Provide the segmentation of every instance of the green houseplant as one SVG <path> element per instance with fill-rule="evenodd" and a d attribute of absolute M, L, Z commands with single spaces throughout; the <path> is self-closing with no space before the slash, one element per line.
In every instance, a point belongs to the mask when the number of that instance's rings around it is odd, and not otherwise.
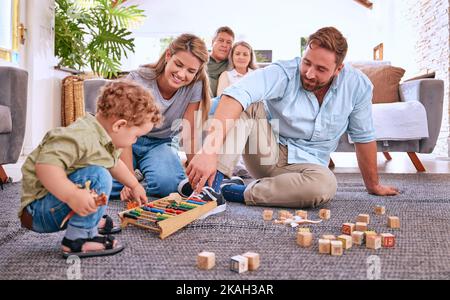
<path fill-rule="evenodd" d="M 126 6 L 122 5 L 125 0 L 56 0 L 55 15 L 55 54 L 59 59 L 58 66 L 81 70 L 88 67 L 96 74 L 108 78 L 116 77 L 120 69 L 120 61 L 123 56 L 127 57 L 127 51 L 134 52 L 134 38 L 129 37 L 132 33 L 128 28 L 133 24 L 142 21 L 145 16 L 142 11 L 136 5 Z"/>

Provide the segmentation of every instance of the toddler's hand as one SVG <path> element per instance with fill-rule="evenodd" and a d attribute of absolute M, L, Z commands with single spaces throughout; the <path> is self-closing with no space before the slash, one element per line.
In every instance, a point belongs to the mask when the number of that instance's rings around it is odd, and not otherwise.
<path fill-rule="evenodd" d="M 72 210 L 77 214 L 81 216 L 86 216 L 95 212 L 96 212 L 98 207 L 96 206 L 95 201 L 89 190 L 83 189 L 77 189 L 74 194 L 70 197 L 67 203 Z"/>
<path fill-rule="evenodd" d="M 139 204 L 140 205 L 144 204 L 148 202 L 148 198 L 147 198 L 145 190 L 142 186 L 141 184 L 137 184 L 136 186 L 131 189 L 131 193 L 133 200 L 137 201 Z"/>

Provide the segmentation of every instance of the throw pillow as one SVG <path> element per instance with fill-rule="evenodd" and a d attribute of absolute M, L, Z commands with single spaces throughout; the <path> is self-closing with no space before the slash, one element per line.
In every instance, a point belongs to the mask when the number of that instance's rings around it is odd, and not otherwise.
<path fill-rule="evenodd" d="M 369 66 L 367 65 L 353 65 L 354 67 L 359 69 L 370 79 L 374 87 L 373 90 L 373 96 L 372 103 L 390 103 L 399 101 L 399 83 L 405 72 L 405 70 L 401 68 L 388 65 Z"/>

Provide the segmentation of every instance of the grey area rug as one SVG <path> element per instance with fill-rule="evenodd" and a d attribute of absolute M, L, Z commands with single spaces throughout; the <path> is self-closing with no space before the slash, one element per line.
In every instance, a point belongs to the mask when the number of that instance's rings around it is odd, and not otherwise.
<path fill-rule="evenodd" d="M 160 240 L 154 233 L 139 228 L 128 227 L 117 237 L 128 246 L 121 254 L 108 257 L 81 259 L 81 275 L 83 279 L 182 279 L 186 280 L 255 279 L 367 279 L 368 272 L 382 279 L 450 279 L 450 203 L 449 191 L 450 175 L 426 174 L 382 175 L 383 183 L 396 185 L 403 193 L 395 197 L 378 197 L 367 194 L 359 174 L 337 174 L 339 186 L 336 198 L 324 207 L 331 209 L 332 219 L 310 227 L 316 241 L 311 248 L 301 248 L 296 245 L 296 229 L 263 221 L 262 216 L 263 207 L 253 207 L 230 203 L 226 212 L 203 220 L 198 220 L 164 240 Z M 16 213 L 19 203 L 20 183 L 7 185 L 4 191 L 0 191 L 0 279 L 67 279 L 69 264 L 60 256 L 59 247 L 63 233 L 39 234 L 20 228 Z M 359 213 L 369 213 L 371 217 L 370 228 L 380 232 L 391 232 L 397 236 L 397 246 L 393 249 L 370 250 L 362 246 L 354 246 L 340 257 L 318 254 L 317 238 L 324 233 L 339 235 L 342 223 L 355 220 Z M 229 270 L 229 258 L 248 251 L 258 252 L 261 257 L 261 267 L 256 271 L 238 274 Z M 208 271 L 196 269 L 196 255 L 202 251 L 216 252 L 216 267 Z M 388 214 L 400 216 L 401 229 L 393 230 L 386 227 Z M 117 214 L 122 208 L 121 202 L 112 202 L 107 212 L 117 220 Z M 378 204 L 386 206 L 387 215 L 377 216 L 373 215 L 373 207 Z M 319 208 L 308 210 L 310 218 L 317 218 Z M 381 265 L 373 264 L 377 259 Z M 379 268 L 379 273 L 371 272 Z"/>

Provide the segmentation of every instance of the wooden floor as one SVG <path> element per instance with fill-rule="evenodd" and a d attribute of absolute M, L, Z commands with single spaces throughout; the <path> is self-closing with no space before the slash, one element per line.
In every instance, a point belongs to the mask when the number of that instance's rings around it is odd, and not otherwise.
<path fill-rule="evenodd" d="M 417 173 L 417 171 L 406 153 L 390 153 L 393 160 L 387 161 L 382 153 L 378 153 L 377 159 L 378 173 Z M 417 154 L 417 155 L 425 167 L 427 173 L 450 173 L 450 158 L 446 157 L 437 157 L 432 154 Z M 334 172 L 339 173 L 352 173 L 359 172 L 355 153 L 333 153 L 331 156 L 335 164 Z"/>
<path fill-rule="evenodd" d="M 386 160 L 382 153 L 378 153 L 378 169 L 379 173 L 418 173 L 406 153 L 390 153 L 392 157 L 391 161 Z M 450 158 L 446 157 L 437 157 L 432 154 L 418 154 L 418 156 L 422 162 L 425 168 L 427 173 L 450 173 Z M 359 172 L 355 153 L 333 153 L 331 156 L 335 164 L 335 168 L 332 170 L 336 173 L 355 173 Z M 21 180 L 21 174 L 20 169 L 25 158 L 22 156 L 17 164 L 4 165 L 4 168 L 8 176 L 12 177 L 14 182 Z"/>

